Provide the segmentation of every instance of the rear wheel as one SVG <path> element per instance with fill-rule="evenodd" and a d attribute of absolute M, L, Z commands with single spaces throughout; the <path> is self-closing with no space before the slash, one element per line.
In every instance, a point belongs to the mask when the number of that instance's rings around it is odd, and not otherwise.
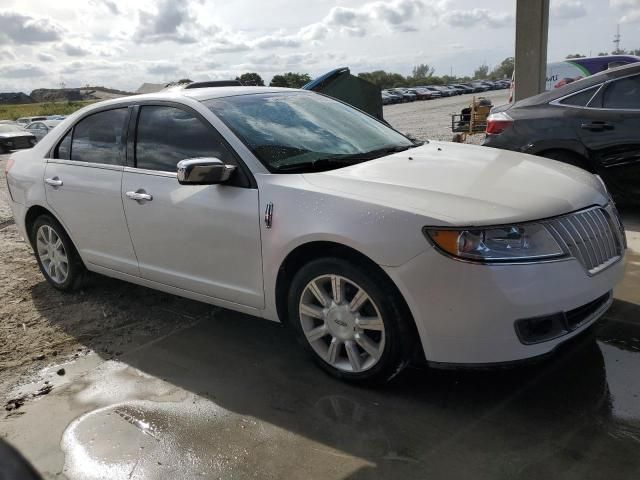
<path fill-rule="evenodd" d="M 84 266 L 70 239 L 63 228 L 55 219 L 48 215 L 42 215 L 35 220 L 31 229 L 31 238 L 38 265 L 46 280 L 57 289 L 64 291 L 71 291 L 78 285 L 85 271 Z"/>
<path fill-rule="evenodd" d="M 410 316 L 388 279 L 372 268 L 358 267 L 342 259 L 327 258 L 313 261 L 301 268 L 294 278 L 290 290 L 288 302 L 290 321 L 298 336 L 299 341 L 323 369 L 336 377 L 353 382 L 380 383 L 389 380 L 405 367 L 413 352 L 416 336 Z"/>

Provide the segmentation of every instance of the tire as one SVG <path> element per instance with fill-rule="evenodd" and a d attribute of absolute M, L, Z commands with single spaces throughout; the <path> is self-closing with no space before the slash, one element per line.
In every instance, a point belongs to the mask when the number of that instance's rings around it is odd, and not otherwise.
<path fill-rule="evenodd" d="M 31 243 L 34 250 L 38 265 L 46 280 L 55 288 L 62 291 L 71 291 L 79 287 L 86 270 L 71 240 L 62 226 L 52 216 L 44 214 L 38 217 L 34 222 L 31 228 L 30 235 Z"/>
<path fill-rule="evenodd" d="M 585 158 L 575 153 L 569 151 L 559 150 L 552 150 L 545 152 L 541 153 L 540 156 L 550 159 L 554 160 L 586 170 L 591 172 L 592 171 L 589 167 Z"/>
<path fill-rule="evenodd" d="M 311 262 L 302 267 L 293 278 L 288 297 L 289 322 L 295 332 L 299 342 L 321 368 L 336 378 L 359 384 L 381 384 L 393 378 L 408 364 L 416 346 L 417 334 L 411 315 L 390 280 L 374 268 L 354 264 L 339 258 L 323 258 Z M 342 300 L 336 303 L 334 278 L 339 281 Z M 324 309 L 320 297 L 324 297 Z"/>

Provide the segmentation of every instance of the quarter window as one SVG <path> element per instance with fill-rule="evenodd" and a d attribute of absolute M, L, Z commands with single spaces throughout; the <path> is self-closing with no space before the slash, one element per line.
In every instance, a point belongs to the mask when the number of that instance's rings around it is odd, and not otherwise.
<path fill-rule="evenodd" d="M 80 121 L 73 129 L 73 138 L 71 144 L 71 160 L 112 165 L 124 165 L 126 121 L 128 117 L 128 108 L 120 108 L 94 114 Z"/>
<path fill-rule="evenodd" d="M 603 107 L 610 109 L 640 109 L 640 75 L 626 78 L 613 81 L 607 88 L 604 94 Z"/>
<path fill-rule="evenodd" d="M 589 102 L 600 86 L 599 84 L 598 86 L 590 88 L 581 92 L 579 92 L 559 102 L 563 105 L 577 106 L 586 107 Z"/>
<path fill-rule="evenodd" d="M 144 169 L 175 172 L 177 163 L 182 160 L 190 158 L 207 157 L 216 157 L 226 164 L 236 165 L 236 160 L 224 144 L 219 134 L 211 127 L 204 123 L 192 113 L 178 108 L 166 106 L 142 106 L 138 122 L 136 148 L 136 167 Z"/>
<path fill-rule="evenodd" d="M 72 130 L 69 131 L 58 145 L 54 153 L 54 158 L 58 159 L 71 160 L 71 148 Z"/>

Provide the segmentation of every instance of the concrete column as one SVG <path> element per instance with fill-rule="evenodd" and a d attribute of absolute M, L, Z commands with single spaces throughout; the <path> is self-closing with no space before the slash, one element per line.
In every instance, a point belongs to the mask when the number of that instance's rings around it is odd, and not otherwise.
<path fill-rule="evenodd" d="M 515 75 L 516 80 L 515 93 L 515 101 L 520 100 L 545 91 L 547 55 L 549 9 L 550 0 L 517 0 L 516 17 L 516 32 Z"/>

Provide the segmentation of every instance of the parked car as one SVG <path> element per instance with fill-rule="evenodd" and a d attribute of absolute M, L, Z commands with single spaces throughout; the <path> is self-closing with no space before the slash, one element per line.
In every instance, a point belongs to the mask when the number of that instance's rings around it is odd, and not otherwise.
<path fill-rule="evenodd" d="M 33 116 L 31 117 L 23 117 L 16 119 L 16 123 L 22 126 L 26 126 L 31 123 L 36 121 L 40 121 L 47 120 L 47 116 Z"/>
<path fill-rule="evenodd" d="M 431 93 L 427 90 L 416 88 L 411 88 L 406 90 L 407 92 L 415 94 L 417 100 L 426 100 L 431 99 Z"/>
<path fill-rule="evenodd" d="M 466 85 L 460 84 L 452 84 L 451 86 L 460 90 L 462 94 L 474 93 L 474 89 L 471 87 Z"/>
<path fill-rule="evenodd" d="M 603 72 L 536 96 L 494 109 L 488 119 L 487 134 L 484 145 L 539 155 L 579 167 L 601 176 L 612 191 L 622 198 L 639 201 L 640 194 L 640 62 Z"/>
<path fill-rule="evenodd" d="M 470 84 L 476 88 L 478 92 L 484 92 L 490 90 L 490 87 L 487 85 L 481 82 L 473 82 Z"/>
<path fill-rule="evenodd" d="M 463 85 L 472 89 L 472 92 L 470 93 L 480 93 L 486 91 L 486 87 L 471 83 L 465 83 Z"/>
<path fill-rule="evenodd" d="M 434 98 L 433 92 L 430 90 L 426 88 L 417 87 L 414 89 L 421 97 L 421 99 L 428 100 L 430 100 Z"/>
<path fill-rule="evenodd" d="M 37 142 L 39 141 L 61 122 L 60 120 L 46 120 L 34 122 L 26 126 L 25 130 L 31 133 L 35 136 Z"/>
<path fill-rule="evenodd" d="M 6 124 L 0 124 L 0 153 L 6 153 L 12 150 L 31 148 L 36 142 L 35 136 L 18 125 Z"/>
<path fill-rule="evenodd" d="M 115 99 L 87 106 L 62 123 L 31 150 L 12 154 L 7 165 L 9 200 L 18 230 L 33 248 L 42 274 L 54 288 L 66 291 L 78 286 L 85 269 L 142 285 L 288 324 L 317 363 L 331 374 L 353 382 L 377 382 L 394 377 L 413 357 L 422 355 L 435 366 L 489 365 L 522 360 L 546 354 L 592 325 L 612 303 L 612 291 L 624 273 L 625 239 L 619 218 L 603 185 L 590 172 L 524 154 L 446 142 L 416 143 L 376 119 L 331 98 L 308 91 L 262 87 L 221 87 L 194 89 Z"/>
<path fill-rule="evenodd" d="M 443 96 L 442 92 L 439 90 L 431 86 L 420 86 L 416 88 L 421 88 L 427 90 L 431 92 L 432 98 L 439 98 Z"/>
<path fill-rule="evenodd" d="M 401 88 L 396 88 L 392 90 L 393 92 L 402 96 L 405 102 L 412 102 L 417 100 L 417 95 L 414 93 L 409 92 L 407 89 Z"/>
<path fill-rule="evenodd" d="M 49 115 L 51 116 L 47 116 L 47 120 L 63 120 L 67 117 L 64 115 Z"/>
<path fill-rule="evenodd" d="M 427 88 L 432 89 L 439 91 L 443 97 L 449 97 L 455 94 L 452 90 L 451 90 L 442 86 L 436 85 L 432 85 Z"/>

